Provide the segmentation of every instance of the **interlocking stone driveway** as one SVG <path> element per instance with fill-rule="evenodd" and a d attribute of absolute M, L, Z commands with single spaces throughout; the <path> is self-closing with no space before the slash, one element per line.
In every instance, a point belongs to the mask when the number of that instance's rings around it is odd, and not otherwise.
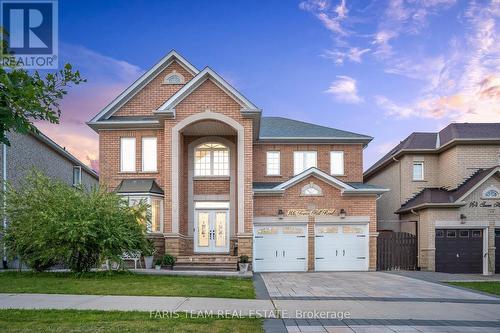
<path fill-rule="evenodd" d="M 263 273 L 262 277 L 271 298 L 276 299 L 288 298 L 309 299 L 334 298 L 338 299 L 347 298 L 374 298 L 437 299 L 482 300 L 499 300 L 498 298 L 492 297 L 447 286 L 388 273 L 378 272 L 319 272 L 317 273 Z"/>
<path fill-rule="evenodd" d="M 276 308 L 289 316 L 274 320 L 270 319 L 265 322 L 266 332 L 422 332 L 500 332 L 500 298 L 495 297 L 436 283 L 383 272 L 325 272 L 323 273 L 263 273 L 261 277 Z M 350 312 L 350 318 L 342 320 L 301 318 L 297 313 L 311 313 L 315 311 L 333 311 Z"/>

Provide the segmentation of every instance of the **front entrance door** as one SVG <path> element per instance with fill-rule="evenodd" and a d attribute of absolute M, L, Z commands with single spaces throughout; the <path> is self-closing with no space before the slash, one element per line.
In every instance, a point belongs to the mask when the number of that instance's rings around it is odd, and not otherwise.
<path fill-rule="evenodd" d="M 195 215 L 196 219 L 195 224 L 195 235 L 194 239 L 195 243 L 195 252 L 202 253 L 225 253 L 229 252 L 229 225 L 228 210 L 196 210 Z"/>

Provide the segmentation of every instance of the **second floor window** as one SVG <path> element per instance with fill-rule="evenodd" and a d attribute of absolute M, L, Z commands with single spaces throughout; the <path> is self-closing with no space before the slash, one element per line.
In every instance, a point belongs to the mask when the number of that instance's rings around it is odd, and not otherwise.
<path fill-rule="evenodd" d="M 312 167 L 317 167 L 317 152 L 315 151 L 298 151 L 294 152 L 294 175 L 296 175 Z"/>
<path fill-rule="evenodd" d="M 74 166 L 73 169 L 73 186 L 76 186 L 81 184 L 82 182 L 82 171 L 81 166 Z"/>
<path fill-rule="evenodd" d="M 342 151 L 332 151 L 330 154 L 331 174 L 331 175 L 335 175 L 339 176 L 344 175 L 344 152 Z"/>
<path fill-rule="evenodd" d="M 136 143 L 135 138 L 130 138 L 122 137 L 120 145 L 120 172 L 135 172 L 136 168 L 136 146 L 135 148 Z"/>
<path fill-rule="evenodd" d="M 422 162 L 413 162 L 413 180 L 416 181 L 424 180 L 424 163 Z"/>
<path fill-rule="evenodd" d="M 157 172 L 157 137 L 142 137 L 142 171 L 149 172 Z"/>
<path fill-rule="evenodd" d="M 280 174 L 280 152 L 278 151 L 269 151 L 267 152 L 266 175 L 269 176 L 279 176 Z"/>
<path fill-rule="evenodd" d="M 206 143 L 195 148 L 194 155 L 194 176 L 229 176 L 229 151 L 227 147 L 218 143 Z"/>

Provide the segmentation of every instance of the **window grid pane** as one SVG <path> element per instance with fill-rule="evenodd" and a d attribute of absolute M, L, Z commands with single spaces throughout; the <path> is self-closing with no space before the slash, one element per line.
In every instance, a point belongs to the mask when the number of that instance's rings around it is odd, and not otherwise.
<path fill-rule="evenodd" d="M 315 151 L 304 151 L 302 152 L 294 152 L 294 173 L 295 175 L 300 173 L 312 167 L 317 167 L 317 156 Z"/>
<path fill-rule="evenodd" d="M 160 208 L 161 200 L 159 199 L 152 199 L 151 210 L 151 230 L 154 232 L 161 232 L 161 206 Z"/>
<path fill-rule="evenodd" d="M 143 162 L 142 171 L 157 171 L 157 140 L 154 136 L 149 138 L 142 138 L 142 164 Z"/>
<path fill-rule="evenodd" d="M 267 175 L 280 175 L 280 152 L 267 152 Z"/>
<path fill-rule="evenodd" d="M 135 138 L 121 138 L 120 152 L 121 164 L 121 172 L 135 172 L 135 162 L 136 164 L 135 155 Z"/>
<path fill-rule="evenodd" d="M 229 152 L 226 150 L 217 150 L 212 152 L 213 154 L 213 175 L 218 176 L 228 176 L 229 174 Z"/>
<path fill-rule="evenodd" d="M 210 151 L 198 150 L 196 151 L 195 152 L 195 176 L 205 176 L 210 175 L 211 163 L 211 158 Z"/>
<path fill-rule="evenodd" d="M 331 174 L 334 175 L 343 175 L 344 173 L 344 152 L 340 151 L 332 151 L 331 154 Z"/>
<path fill-rule="evenodd" d="M 423 180 L 423 163 L 414 163 L 413 166 L 413 180 Z"/>

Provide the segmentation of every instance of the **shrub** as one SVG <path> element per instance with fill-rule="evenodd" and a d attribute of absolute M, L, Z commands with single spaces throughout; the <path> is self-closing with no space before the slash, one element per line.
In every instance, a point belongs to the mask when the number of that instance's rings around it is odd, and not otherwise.
<path fill-rule="evenodd" d="M 142 251 L 146 244 L 144 223 L 137 222 L 145 219 L 147 207 L 143 205 L 129 207 L 123 203 L 122 198 L 101 188 L 85 191 L 69 186 L 62 182 L 51 179 L 38 172 L 33 172 L 26 179 L 18 191 L 9 186 L 6 195 L 6 213 L 9 223 L 5 235 L 5 243 L 11 257 L 17 255 L 34 270 L 40 271 L 46 269 L 55 263 L 63 263 L 75 272 L 83 272 L 97 266 L 102 259 L 118 260 L 123 251 Z"/>
<path fill-rule="evenodd" d="M 172 266 L 174 265 L 176 261 L 176 257 L 172 255 L 168 254 L 165 254 L 163 257 L 163 265 L 168 266 Z"/>
<path fill-rule="evenodd" d="M 249 257 L 246 255 L 241 255 L 239 258 L 239 262 L 242 263 L 249 263 Z"/>

